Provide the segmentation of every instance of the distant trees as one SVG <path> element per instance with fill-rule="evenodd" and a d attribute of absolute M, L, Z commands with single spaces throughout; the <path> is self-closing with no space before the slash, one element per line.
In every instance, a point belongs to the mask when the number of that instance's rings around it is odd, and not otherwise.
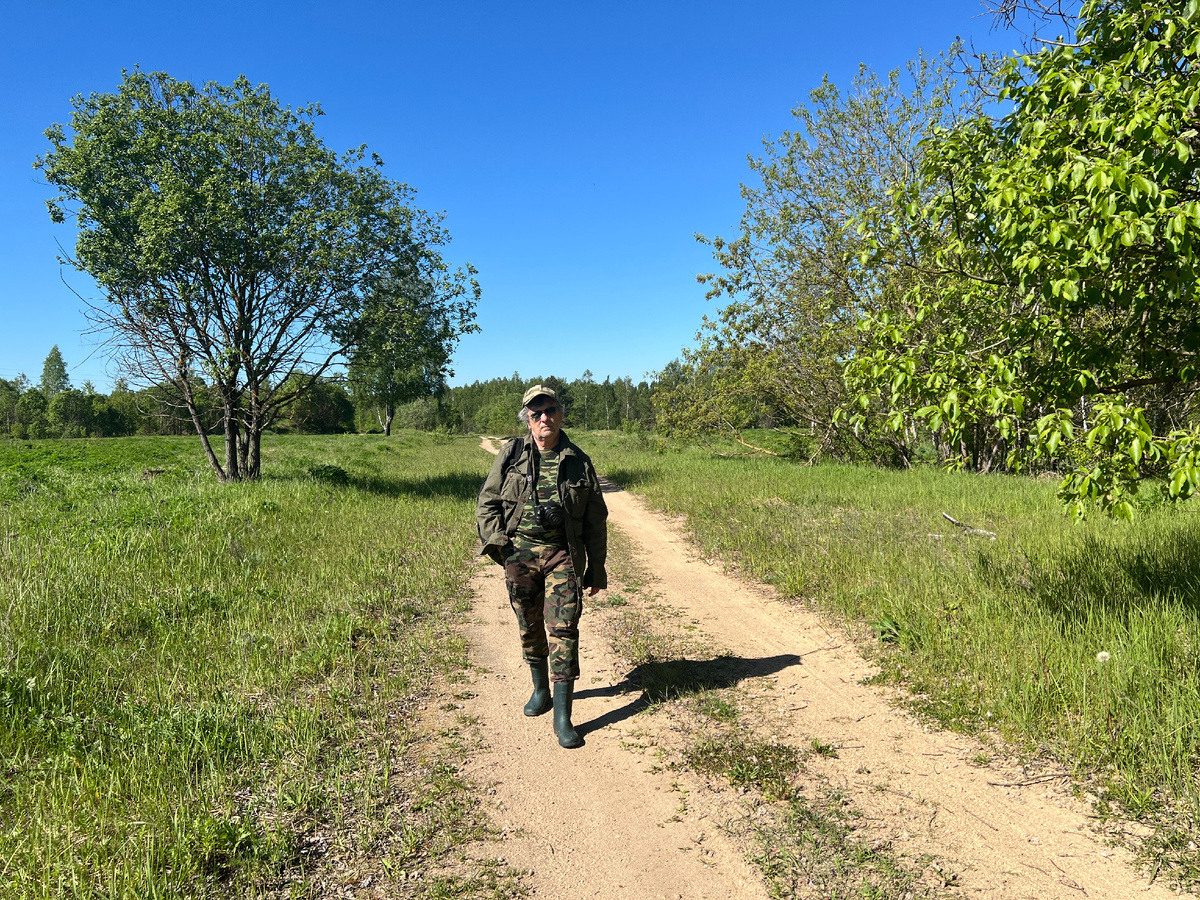
<path fill-rule="evenodd" d="M 15 422 L 13 428 L 13 435 L 20 437 L 40 438 L 48 436 L 49 425 L 46 415 L 48 403 L 45 397 L 40 390 L 35 389 L 22 392 L 17 401 L 15 413 Z"/>
<path fill-rule="evenodd" d="M 7 380 L 0 377 L 0 433 L 11 434 L 13 426 L 17 423 L 17 409 L 22 387 L 19 379 Z"/>
<path fill-rule="evenodd" d="M 524 379 L 520 374 L 441 390 L 394 406 L 395 427 L 458 432 L 473 431 L 505 435 L 521 431 L 517 416 L 524 391 L 535 383 L 553 388 L 568 408 L 567 425 L 572 428 L 649 429 L 654 427 L 653 397 L 660 383 L 638 382 L 627 376 L 597 383 L 591 373 L 570 382 L 552 375 Z M 86 390 L 67 389 L 49 400 L 23 376 L 10 380 L 0 379 L 0 435 L 19 438 L 112 437 L 127 435 L 187 435 L 196 428 L 175 384 L 165 381 L 135 390 L 121 377 L 106 395 L 85 382 Z M 345 377 L 322 377 L 284 406 L 271 426 L 270 431 L 320 434 L 383 430 L 382 411 L 372 396 L 353 397 Z M 202 378 L 194 377 L 189 385 L 201 421 L 211 434 L 221 434 L 223 410 L 219 395 Z M 580 397 L 587 396 L 591 419 L 585 419 Z M 296 391 L 284 384 L 280 391 Z"/>
<path fill-rule="evenodd" d="M 61 392 L 70 389 L 71 385 L 65 362 L 57 345 L 54 345 L 44 360 L 41 378 L 38 384 L 38 389 L 48 401 Z"/>
<path fill-rule="evenodd" d="M 537 383 L 553 388 L 567 408 L 566 428 L 606 428 L 610 429 L 651 428 L 654 424 L 654 411 L 651 399 L 656 387 L 647 381 L 636 383 L 628 376 L 614 380 L 610 377 L 598 384 L 589 369 L 579 379 L 569 382 L 555 376 L 525 378 L 514 372 L 511 377 L 493 379 L 447 389 L 443 403 L 457 412 L 464 430 L 502 435 L 519 433 L 521 429 L 517 416 L 525 390 Z"/>
<path fill-rule="evenodd" d="M 11 380 L 0 379 L 0 435 L 23 439 L 93 437 L 113 437 L 138 434 L 151 435 L 182 435 L 194 432 L 194 423 L 181 402 L 177 385 L 165 382 L 134 391 L 124 379 L 117 379 L 110 394 L 99 393 L 89 381 L 81 389 L 65 388 L 47 398 L 39 385 L 47 382 L 44 378 L 36 387 L 23 375 Z M 341 381 L 322 378 L 284 408 L 274 427 L 281 430 L 309 433 L 336 433 L 355 429 L 355 406 Z M 222 411 L 219 398 L 203 380 L 194 378 L 191 387 L 201 419 L 210 431 L 220 432 Z M 67 371 L 65 362 L 56 347 L 49 357 L 54 372 Z"/>
<path fill-rule="evenodd" d="M 324 434 L 352 432 L 355 428 L 355 406 L 340 383 L 322 378 L 297 396 L 288 409 L 287 420 L 296 432 Z"/>
<path fill-rule="evenodd" d="M 348 379 L 357 401 L 378 408 L 385 435 L 390 435 L 397 406 L 423 398 L 434 398 L 444 391 L 447 378 L 453 374 L 448 364 L 461 334 L 477 331 L 474 311 L 480 292 L 473 268 L 467 267 L 465 278 L 449 277 L 442 259 L 428 253 L 401 277 L 390 277 L 377 284 L 367 298 L 347 340 L 350 345 Z"/>
<path fill-rule="evenodd" d="M 47 430 L 48 436 L 63 437 L 85 437 L 93 426 L 95 416 L 94 395 L 90 396 L 77 389 L 67 389 L 59 392 L 50 399 L 46 409 Z"/>
<path fill-rule="evenodd" d="M 56 222 L 73 216 L 79 230 L 72 265 L 94 277 L 104 297 L 92 307 L 93 322 L 106 333 L 123 369 L 145 384 L 169 386 L 159 397 L 187 412 L 213 470 L 225 481 L 259 476 L 261 433 L 338 362 L 362 335 L 359 323 L 383 284 L 404 283 L 458 296 L 470 273 L 448 271 L 438 250 L 449 239 L 438 218 L 413 207 L 411 189 L 382 175 L 382 161 L 361 148 L 340 156 L 325 147 L 312 125 L 321 112 L 316 105 L 295 109 L 282 106 L 264 85 L 254 86 L 242 76 L 229 86 L 210 83 L 200 87 L 158 73 L 126 72 L 116 92 L 75 97 L 69 131 L 58 124 L 46 131 L 52 149 L 34 164 L 59 192 L 49 206 Z M 213 452 L 201 385 L 219 403 L 224 459 Z"/>

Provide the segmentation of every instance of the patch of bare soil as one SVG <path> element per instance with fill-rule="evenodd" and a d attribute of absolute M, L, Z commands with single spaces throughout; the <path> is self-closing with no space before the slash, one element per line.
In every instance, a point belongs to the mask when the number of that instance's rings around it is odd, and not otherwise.
<path fill-rule="evenodd" d="M 1005 898 L 1112 898 L 1180 896 L 1134 868 L 1130 854 L 1113 843 L 1059 771 L 1032 772 L 1003 762 L 979 763 L 997 750 L 968 737 L 930 730 L 893 704 L 894 693 L 861 683 L 874 672 L 846 637 L 804 610 L 780 602 L 763 589 L 743 583 L 697 557 L 675 524 L 648 510 L 635 496 L 616 489 L 606 493 L 611 521 L 636 542 L 641 565 L 652 574 L 656 616 L 678 616 L 691 640 L 714 650 L 712 660 L 688 659 L 722 673 L 718 684 L 731 686 L 762 741 L 809 749 L 789 789 L 795 796 L 830 797 L 854 812 L 854 844 L 884 848 L 917 878 L 917 886 L 945 894 Z M 597 602 L 581 621 L 581 678 L 577 685 L 574 722 L 587 743 L 575 751 L 558 748 L 548 714 L 531 720 L 521 714 L 530 685 L 500 567 L 481 564 L 474 581 L 476 620 L 467 627 L 476 673 L 463 712 L 477 720 L 480 741 L 463 772 L 483 788 L 504 844 L 484 851 L 527 873 L 521 880 L 534 897 L 757 898 L 769 896 L 765 880 L 750 856 L 771 857 L 758 820 L 784 821 L 783 805 L 682 764 L 694 735 L 694 704 L 648 703 L 626 661 L 607 649 L 616 611 Z M 825 896 L 821 880 L 786 884 L 774 884 L 788 896 Z"/>

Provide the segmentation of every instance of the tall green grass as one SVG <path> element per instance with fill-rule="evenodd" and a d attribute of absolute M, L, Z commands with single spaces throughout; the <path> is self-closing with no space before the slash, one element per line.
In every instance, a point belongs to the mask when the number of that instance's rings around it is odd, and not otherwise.
<path fill-rule="evenodd" d="M 580 437 L 603 474 L 646 496 L 653 505 L 684 517 L 702 549 L 792 597 L 845 617 L 874 648 L 884 679 L 908 687 L 920 708 L 948 726 L 970 731 L 994 728 L 1032 752 L 1053 754 L 1101 793 L 1101 808 L 1115 803 L 1122 813 L 1159 826 L 1147 847 L 1187 881 L 1200 875 L 1194 850 L 1200 806 L 1200 520 L 1190 508 L 1151 510 L 1129 526 L 1098 518 L 1073 527 L 1060 513 L 1053 483 L 1022 478 L 948 473 L 928 468 L 904 472 L 838 465 L 807 467 L 789 460 L 677 445 L 654 438 L 609 434 Z M 996 534 L 996 539 L 960 533 L 941 513 Z"/>
<path fill-rule="evenodd" d="M 489 461 L 473 442 L 410 433 L 394 437 L 275 438 L 265 444 L 263 481 L 220 486 L 206 468 L 195 440 L 169 438 L 0 444 L 0 895 L 27 897 L 162 897 L 251 896 L 283 890 L 304 896 L 329 857 L 384 873 L 425 867 L 461 832 L 479 832 L 472 804 L 438 749 L 424 744 L 412 714 L 435 680 L 465 664 L 465 646 L 452 630 L 468 610 L 466 580 L 474 544 L 473 499 Z"/>

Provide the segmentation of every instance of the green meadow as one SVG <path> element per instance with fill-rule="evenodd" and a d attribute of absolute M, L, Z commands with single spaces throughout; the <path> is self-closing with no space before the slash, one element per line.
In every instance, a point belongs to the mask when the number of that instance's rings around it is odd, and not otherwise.
<path fill-rule="evenodd" d="M 602 472 L 670 514 L 685 517 L 687 530 L 703 551 L 790 598 L 843 620 L 882 669 L 877 680 L 905 687 L 916 709 L 943 727 L 984 735 L 999 734 L 1026 755 L 1061 759 L 1103 813 L 1130 817 L 1154 826 L 1154 836 L 1141 846 L 1153 868 L 1190 882 L 1200 876 L 1196 850 L 1200 812 L 1200 519 L 1190 507 L 1150 509 L 1130 525 L 1097 516 L 1077 526 L 1065 519 L 1055 496 L 1056 481 L 949 473 L 931 467 L 898 472 L 846 465 L 807 466 L 785 458 L 750 455 L 737 444 L 703 448 L 677 444 L 651 436 L 610 433 L 580 436 Z M 995 535 L 967 533 L 942 515 Z M 767 444 L 770 434 L 748 437 L 750 443 Z"/>
<path fill-rule="evenodd" d="M 466 663 L 464 642 L 453 630 L 470 608 L 466 584 L 475 540 L 474 497 L 489 460 L 474 441 L 410 433 L 395 436 L 277 437 L 265 443 L 265 477 L 258 483 L 218 485 L 192 438 L 0 442 L 0 896 L 105 897 L 306 896 L 366 879 L 416 885 L 426 897 L 491 895 L 503 873 L 450 865 L 455 844 L 485 833 L 476 800 L 455 773 L 455 733 L 429 736 L 416 717 L 438 679 L 453 679 Z"/>
<path fill-rule="evenodd" d="M 477 797 L 456 773 L 465 747 L 456 729 L 433 731 L 419 717 L 437 689 L 461 681 L 467 649 L 456 628 L 468 614 L 475 494 L 490 460 L 473 439 L 405 431 L 395 436 L 272 437 L 265 445 L 265 477 L 258 483 L 218 485 L 190 437 L 0 443 L 0 897 L 304 897 L 370 879 L 405 897 L 513 896 L 517 885 L 504 866 L 462 859 L 456 848 L 488 833 Z M 1096 518 L 1074 526 L 1062 516 L 1051 481 L 832 465 L 810 467 L 728 446 L 696 448 L 637 434 L 573 433 L 606 475 L 680 517 L 704 552 L 847 625 L 882 669 L 878 680 L 906 688 L 916 709 L 943 727 L 1004 738 L 1024 756 L 1061 759 L 1103 814 L 1137 819 L 1155 828 L 1142 848 L 1161 877 L 1195 882 L 1200 782 L 1200 520 L 1188 509 L 1151 509 L 1130 525 Z M 996 535 L 967 534 L 941 514 Z"/>

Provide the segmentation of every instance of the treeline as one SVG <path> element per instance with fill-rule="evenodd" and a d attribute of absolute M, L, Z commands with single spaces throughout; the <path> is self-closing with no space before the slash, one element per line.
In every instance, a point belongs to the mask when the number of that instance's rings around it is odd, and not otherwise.
<path fill-rule="evenodd" d="M 168 383 L 133 390 L 125 379 L 118 379 L 109 395 L 97 391 L 89 380 L 77 388 L 72 386 L 63 357 L 55 345 L 46 358 L 41 379 L 36 384 L 23 374 L 14 379 L 0 379 L 0 435 L 19 439 L 105 437 L 140 435 L 194 435 L 197 429 L 185 401 L 175 385 Z M 308 433 L 337 433 L 371 429 L 372 408 L 357 409 L 342 383 L 329 379 L 319 381 L 285 408 L 273 423 L 274 430 Z M 205 431 L 218 431 L 222 423 L 222 403 L 212 388 L 200 379 L 194 379 L 191 386 L 198 417 Z"/>
<path fill-rule="evenodd" d="M 554 376 L 523 378 L 516 371 L 510 378 L 497 378 L 448 389 L 443 403 L 458 415 L 457 426 L 468 432 L 500 434 L 517 433 L 521 427 L 517 418 L 524 392 L 533 385 L 542 384 L 554 390 L 566 408 L 565 427 L 587 430 L 606 429 L 654 428 L 655 419 L 653 396 L 656 385 L 645 380 L 636 383 L 628 376 L 616 379 L 609 377 L 598 383 L 589 369 L 580 378 L 569 382 Z M 412 405 L 414 409 L 428 408 L 432 400 Z"/>
<path fill-rule="evenodd" d="M 553 376 L 522 378 L 519 374 L 452 388 L 443 387 L 434 394 L 393 408 L 367 392 L 352 392 L 341 379 L 320 379 L 283 408 L 270 425 L 271 431 L 317 434 L 386 431 L 390 414 L 395 427 L 463 433 L 515 434 L 520 427 L 517 416 L 525 389 L 538 383 L 553 387 L 567 408 L 566 426 L 588 430 L 654 427 L 653 384 L 625 377 L 597 382 L 588 370 L 581 378 L 569 382 Z M 20 439 L 196 434 L 189 407 L 174 384 L 167 383 L 136 390 L 120 378 L 108 395 L 97 391 L 90 381 L 77 388 L 71 385 L 65 361 L 56 345 L 46 358 L 41 379 L 36 384 L 23 374 L 12 380 L 0 379 L 0 435 Z M 216 392 L 201 379 L 192 380 L 192 401 L 205 431 L 217 433 L 222 427 L 223 404 Z"/>

